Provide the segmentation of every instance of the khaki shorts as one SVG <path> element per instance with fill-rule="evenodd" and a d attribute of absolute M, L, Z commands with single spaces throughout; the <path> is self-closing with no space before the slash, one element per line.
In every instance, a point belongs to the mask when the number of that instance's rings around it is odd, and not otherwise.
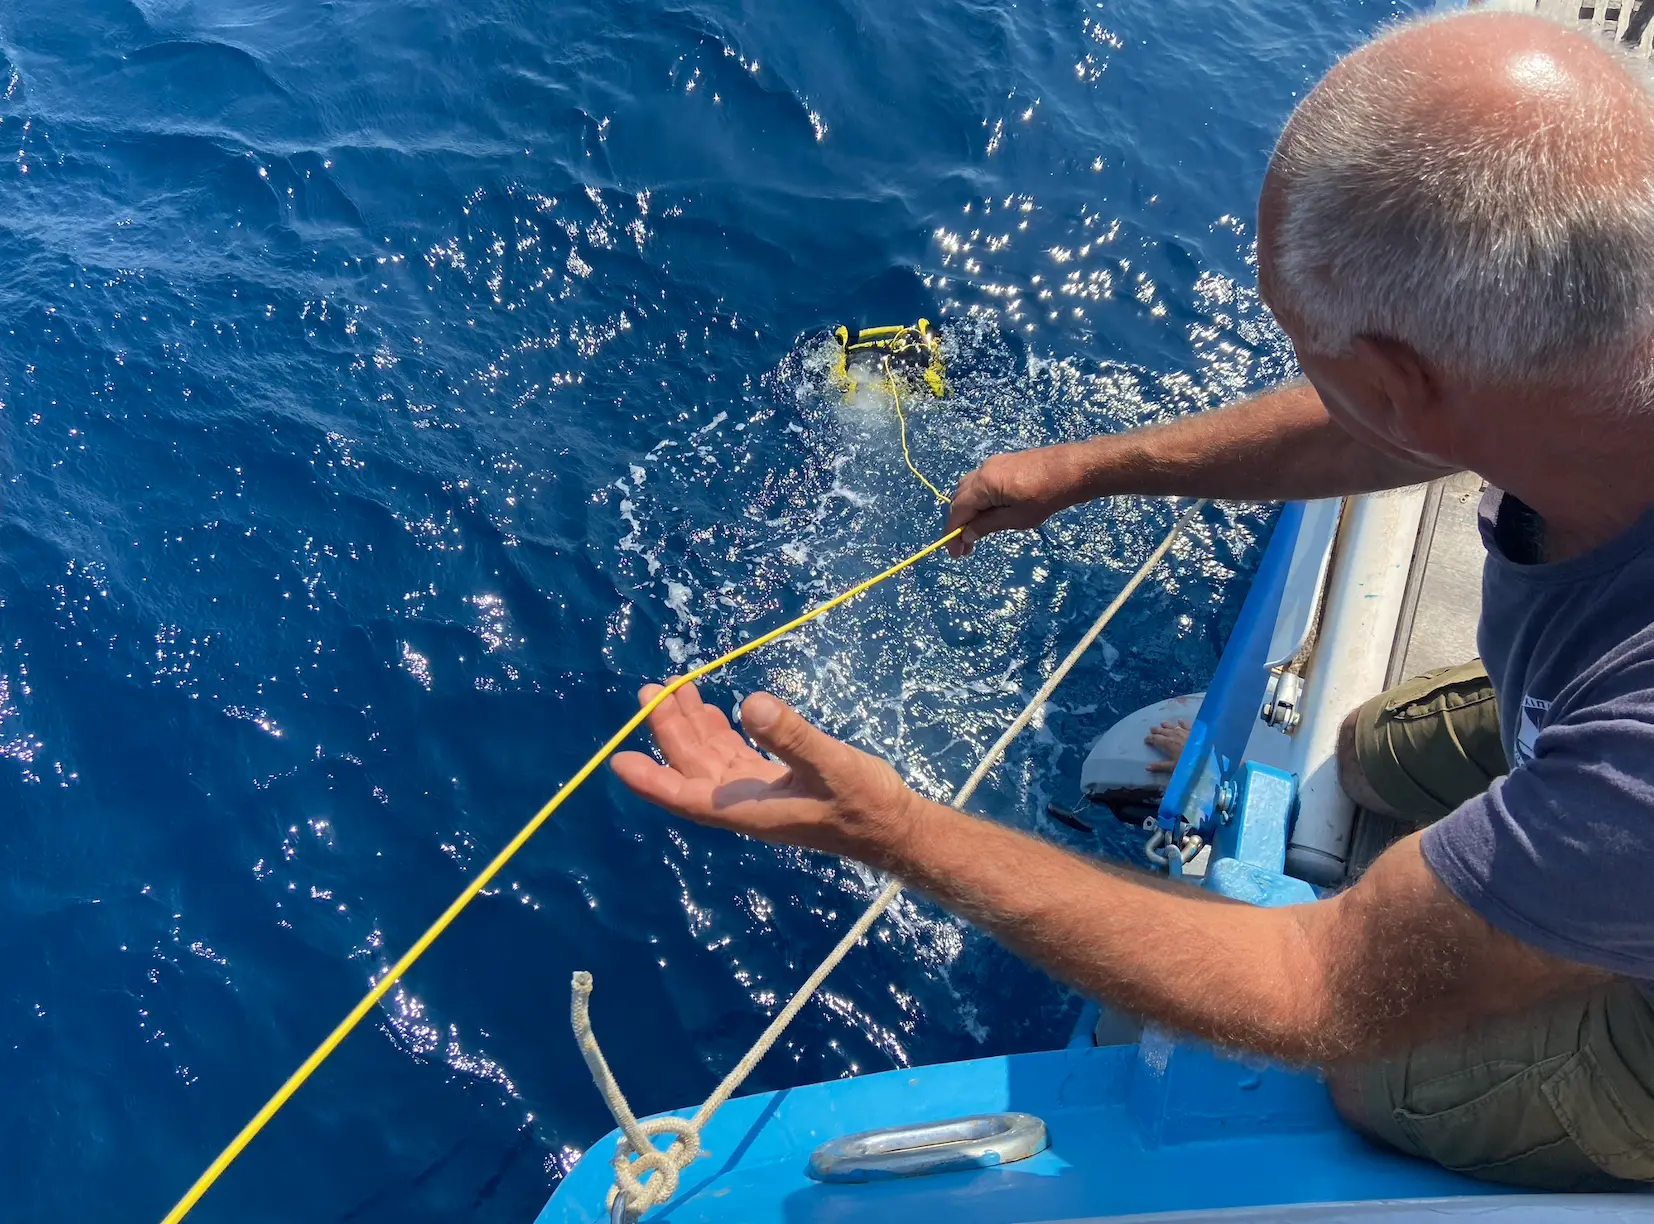
<path fill-rule="evenodd" d="M 1574 1191 L 1625 1189 L 1627 1182 L 1654 1182 L 1654 1008 L 1639 988 L 1622 980 L 1585 997 L 1552 1002 L 1534 1011 L 1485 1023 L 1451 1039 L 1440 1040 L 1361 1069 L 1357 1125 L 1391 1147 L 1484 1180 L 1543 1190 Z"/>
<path fill-rule="evenodd" d="M 1356 1125 L 1392 1147 L 1485 1180 L 1544 1190 L 1625 1189 L 1625 1182 L 1654 1182 L 1654 1007 L 1639 987 L 1622 980 L 1586 996 L 1555 1001 L 1518 1015 L 1496 1019 L 1360 1069 Z M 1445 815 L 1507 770 L 1491 683 L 1479 660 L 1409 681 L 1363 705 L 1356 719 L 1356 756 L 1371 789 L 1410 822 L 1421 826 Z"/>
<path fill-rule="evenodd" d="M 1492 684 L 1479 659 L 1466 664 L 1434 671 L 1406 682 L 1366 702 L 1357 713 L 1354 748 L 1363 773 L 1372 789 L 1406 820 L 1418 826 L 1432 822 L 1483 791 L 1499 776 L 1508 771 Z"/>

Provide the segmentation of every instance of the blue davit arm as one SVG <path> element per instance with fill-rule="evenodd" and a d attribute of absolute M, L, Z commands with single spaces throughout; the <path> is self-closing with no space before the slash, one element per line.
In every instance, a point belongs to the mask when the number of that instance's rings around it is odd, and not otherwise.
<path fill-rule="evenodd" d="M 1292 502 L 1282 508 L 1232 634 L 1193 724 L 1188 742 L 1180 757 L 1159 806 L 1158 825 L 1174 840 L 1187 831 L 1210 831 L 1218 789 L 1223 781 L 1236 781 L 1244 748 L 1257 721 L 1268 678 L 1268 652 L 1305 509 L 1303 502 Z"/>

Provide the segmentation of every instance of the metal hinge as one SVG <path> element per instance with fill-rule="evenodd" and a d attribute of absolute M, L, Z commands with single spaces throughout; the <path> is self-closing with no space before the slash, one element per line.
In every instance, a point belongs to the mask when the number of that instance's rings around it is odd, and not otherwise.
<path fill-rule="evenodd" d="M 1289 735 L 1295 731 L 1301 719 L 1299 707 L 1303 685 L 1302 677 L 1295 673 L 1278 667 L 1271 671 L 1264 703 L 1260 712 L 1260 719 L 1268 725 L 1280 728 Z"/>

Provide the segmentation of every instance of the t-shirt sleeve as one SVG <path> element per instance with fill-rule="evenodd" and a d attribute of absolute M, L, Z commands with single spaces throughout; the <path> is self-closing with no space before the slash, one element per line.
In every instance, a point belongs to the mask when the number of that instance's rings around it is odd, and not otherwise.
<path fill-rule="evenodd" d="M 1421 849 L 1432 869 L 1460 900 L 1492 925 L 1540 950 L 1646 981 L 1654 981 L 1654 687 L 1639 688 L 1641 679 L 1654 680 L 1654 667 L 1643 663 L 1618 674 L 1614 683 L 1584 686 L 1537 736 L 1532 759 L 1428 829 Z"/>

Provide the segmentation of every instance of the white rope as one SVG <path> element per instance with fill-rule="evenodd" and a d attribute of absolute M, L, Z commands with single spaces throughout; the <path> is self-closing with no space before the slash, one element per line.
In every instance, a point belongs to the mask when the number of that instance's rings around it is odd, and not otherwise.
<path fill-rule="evenodd" d="M 664 1117 L 638 1122 L 600 1050 L 588 1016 L 593 977 L 586 971 L 575 972 L 572 983 L 571 1020 L 577 1042 L 595 1083 L 622 1134 L 613 1157 L 615 1179 L 607 1201 L 612 1213 L 618 1202 L 624 1205 L 616 1219 L 632 1222 L 653 1207 L 667 1202 L 676 1191 L 681 1171 L 700 1155 L 700 1133 L 716 1111 L 733 1095 L 828 976 L 903 891 L 902 881 L 892 878 L 746 1053 L 690 1119 Z M 1163 540 L 1101 614 L 989 750 L 949 803 L 960 810 L 990 771 L 1128 599 L 1145 580 L 1206 501 L 1202 499 L 1186 509 Z M 658 1149 L 651 1140 L 657 1133 L 676 1136 L 668 1148 Z"/>

